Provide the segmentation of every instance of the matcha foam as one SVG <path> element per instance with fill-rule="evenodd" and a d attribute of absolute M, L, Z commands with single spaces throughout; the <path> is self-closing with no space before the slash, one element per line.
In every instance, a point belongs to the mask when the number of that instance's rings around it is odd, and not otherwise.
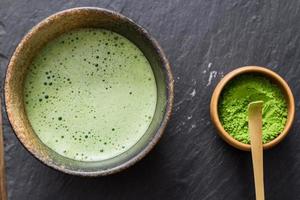
<path fill-rule="evenodd" d="M 72 31 L 62 35 L 47 44 L 34 59 L 29 69 L 25 82 L 24 95 L 25 106 L 28 118 L 35 132 L 42 142 L 59 154 L 72 159 L 84 161 L 97 161 L 112 158 L 124 152 L 137 143 L 149 127 L 155 111 L 157 95 L 156 84 L 153 72 L 148 61 L 141 51 L 130 41 L 117 33 L 102 29 L 86 29 Z"/>
<path fill-rule="evenodd" d="M 222 92 L 218 105 L 219 118 L 225 130 L 238 141 L 248 144 L 250 143 L 250 139 L 248 131 L 248 103 L 255 101 L 263 101 L 263 108 L 262 112 L 263 122 L 263 143 L 269 142 L 278 136 L 283 130 L 285 126 L 288 112 L 286 100 L 279 87 L 266 78 L 255 74 L 249 74 L 245 75 L 241 75 L 229 82 Z"/>

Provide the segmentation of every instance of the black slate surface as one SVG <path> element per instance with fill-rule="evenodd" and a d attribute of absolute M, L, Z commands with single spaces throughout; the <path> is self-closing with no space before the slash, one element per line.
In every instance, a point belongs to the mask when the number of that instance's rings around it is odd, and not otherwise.
<path fill-rule="evenodd" d="M 298 111 L 300 92 L 300 47 L 300 1 L 294 0 L 285 1 L 279 0 L 266 1 L 258 0 L 166 0 L 162 1 L 132 0 L 95 1 L 87 0 L 78 1 L 30 0 L 0 0 L 0 74 L 2 84 L 8 61 L 19 41 L 30 28 L 47 16 L 63 9 L 80 6 L 97 6 L 117 11 L 131 18 L 144 27 L 158 40 L 168 57 L 172 66 L 175 80 L 175 99 L 174 114 L 162 139 L 152 152 L 140 162 L 122 173 L 106 177 L 92 178 L 73 177 L 48 168 L 32 157 L 22 146 L 16 138 L 5 115 L 4 120 L 5 152 L 9 199 L 16 200 L 73 199 L 192 199 L 213 200 L 226 199 L 231 200 L 254 199 L 254 192 L 250 154 L 230 147 L 219 138 L 209 118 L 209 101 L 214 87 L 224 74 L 239 66 L 250 65 L 267 66 L 285 78 L 293 90 Z M 297 114 L 293 128 L 287 138 L 281 144 L 265 153 L 265 183 L 266 199 L 275 200 L 300 200 L 300 140 L 297 127 L 300 127 L 299 114 Z"/>

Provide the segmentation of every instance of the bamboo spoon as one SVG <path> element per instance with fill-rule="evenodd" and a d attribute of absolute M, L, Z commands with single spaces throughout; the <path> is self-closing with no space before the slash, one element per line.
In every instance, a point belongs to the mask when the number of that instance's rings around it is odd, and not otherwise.
<path fill-rule="evenodd" d="M 251 145 L 252 162 L 253 166 L 254 178 L 255 186 L 256 200 L 263 200 L 265 199 L 264 194 L 264 190 L 263 169 L 263 154 L 262 133 L 262 108 L 263 102 L 261 101 L 257 101 L 249 104 L 248 110 L 249 124 L 249 129 Z"/>
<path fill-rule="evenodd" d="M 2 114 L 1 109 L 2 111 L 1 102 L 1 96 L 0 98 L 0 200 L 7 200 L 6 186 L 5 175 L 4 155 L 4 145 L 3 138 L 2 121 Z"/>

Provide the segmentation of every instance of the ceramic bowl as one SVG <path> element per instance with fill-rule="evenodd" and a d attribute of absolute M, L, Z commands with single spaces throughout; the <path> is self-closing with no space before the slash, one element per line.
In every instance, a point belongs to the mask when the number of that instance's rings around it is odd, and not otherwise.
<path fill-rule="evenodd" d="M 266 77 L 270 79 L 274 83 L 278 85 L 285 96 L 288 108 L 288 115 L 285 127 L 283 131 L 273 140 L 263 145 L 263 149 L 268 149 L 276 145 L 285 138 L 289 131 L 292 125 L 294 119 L 295 109 L 294 98 L 290 88 L 284 79 L 274 72 L 268 69 L 263 67 L 253 66 L 248 66 L 244 67 L 241 67 L 228 73 L 218 84 L 215 89 L 212 96 L 210 106 L 210 113 L 212 121 L 218 131 L 220 136 L 230 145 L 241 150 L 250 151 L 251 148 L 249 144 L 243 143 L 233 138 L 230 134 L 226 132 L 221 123 L 219 118 L 218 111 L 218 103 L 223 89 L 231 80 L 240 75 L 249 73 L 254 74 L 258 74 Z"/>
<path fill-rule="evenodd" d="M 16 135 L 21 142 L 28 151 L 45 164 L 53 168 L 69 174 L 85 176 L 98 176 L 111 174 L 122 170 L 132 165 L 145 156 L 155 145 L 161 137 L 170 116 L 173 103 L 173 79 L 169 63 L 159 44 L 145 30 L 130 19 L 116 12 L 104 9 L 92 7 L 82 7 L 67 10 L 57 13 L 45 19 L 30 30 L 20 42 L 11 58 L 6 72 L 5 89 L 5 100 L 8 117 Z M 114 31 L 124 36 L 140 48 L 150 63 L 154 73 L 156 81 L 158 95 L 155 113 L 152 121 L 148 129 L 140 140 L 131 148 L 127 151 L 113 158 L 101 161 L 90 162 L 86 162 L 69 159 L 58 154 L 43 144 L 32 128 L 31 124 L 28 120 L 24 106 L 23 93 L 24 80 L 26 76 L 27 70 L 33 59 L 42 47 L 50 41 L 62 34 L 71 30 L 85 27 L 102 28 Z"/>

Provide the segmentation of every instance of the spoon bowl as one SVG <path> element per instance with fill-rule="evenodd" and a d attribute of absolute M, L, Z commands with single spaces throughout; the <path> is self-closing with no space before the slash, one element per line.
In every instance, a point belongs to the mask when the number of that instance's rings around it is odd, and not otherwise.
<path fill-rule="evenodd" d="M 262 130 L 262 113 L 263 101 L 257 101 L 255 102 L 251 102 L 248 107 L 249 130 L 251 150 L 252 160 L 253 169 L 255 186 L 256 198 L 258 200 L 264 200 L 264 190 L 263 167 L 263 163 Z"/>

